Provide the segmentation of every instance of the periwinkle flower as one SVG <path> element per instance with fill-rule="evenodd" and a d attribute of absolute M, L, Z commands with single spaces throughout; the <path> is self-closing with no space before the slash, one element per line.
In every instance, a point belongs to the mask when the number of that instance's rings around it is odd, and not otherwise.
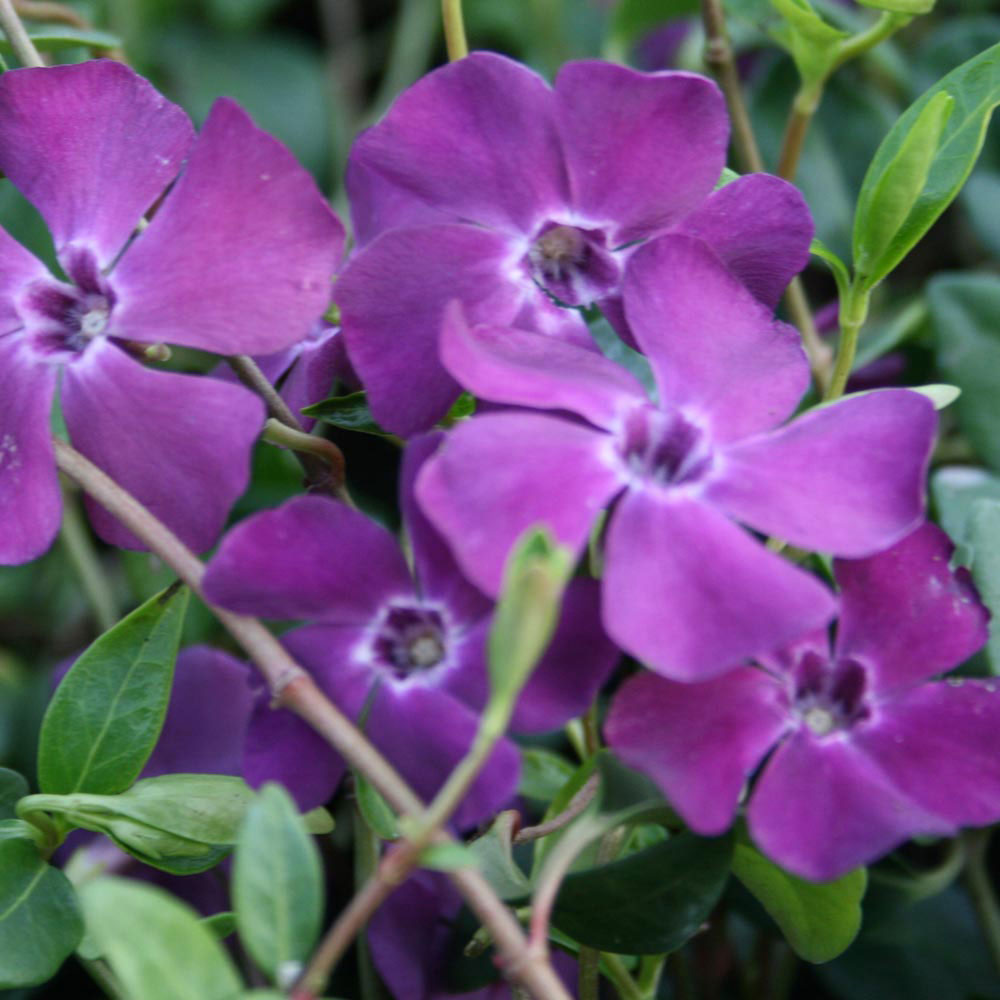
<path fill-rule="evenodd" d="M 807 207 L 791 184 L 764 174 L 748 175 L 712 193 L 725 164 L 728 129 L 724 98 L 711 80 L 681 71 L 647 74 L 600 61 L 567 62 L 551 87 L 526 67 L 496 54 L 480 52 L 432 72 L 399 97 L 384 118 L 356 141 L 346 174 L 358 247 L 335 289 L 350 357 L 367 389 L 374 416 L 385 427 L 403 436 L 428 427 L 443 415 L 460 390 L 437 359 L 436 347 L 443 310 L 449 299 L 460 299 L 474 322 L 520 326 L 585 346 L 591 343 L 578 310 L 560 307 L 600 303 L 615 326 L 628 335 L 619 297 L 624 261 L 637 242 L 670 230 L 704 239 L 757 296 L 773 307 L 790 278 L 805 265 L 813 228 Z"/>
<path fill-rule="evenodd" d="M 440 339 L 443 363 L 468 390 L 489 401 L 554 411 L 546 414 L 523 410 L 482 414 L 460 424 L 424 469 L 417 486 L 419 501 L 472 580 L 495 594 L 508 549 L 525 527 L 544 521 L 562 543 L 581 552 L 601 510 L 611 507 L 604 536 L 603 621 L 616 643 L 658 672 L 680 680 L 706 679 L 748 656 L 768 651 L 831 620 L 835 602 L 816 578 L 763 546 L 733 521 L 810 550 L 860 557 L 890 545 L 914 527 L 923 511 L 923 483 L 936 421 L 930 400 L 909 390 L 884 390 L 815 409 L 781 427 L 809 383 L 808 366 L 795 329 L 777 322 L 702 243 L 688 237 L 668 235 L 645 244 L 632 256 L 624 285 L 624 305 L 632 331 L 652 366 L 658 397 L 652 401 L 631 373 L 595 353 L 527 331 L 466 324 L 457 303 L 450 311 Z"/>
<path fill-rule="evenodd" d="M 965 571 L 948 569 L 953 548 L 941 529 L 927 523 L 890 549 L 866 559 L 835 561 L 842 606 L 835 642 L 822 632 L 810 633 L 778 652 L 704 684 L 679 684 L 645 673 L 630 679 L 617 694 L 606 724 L 607 739 L 623 760 L 651 775 L 692 828 L 710 836 L 731 824 L 746 780 L 762 764 L 746 810 L 750 833 L 762 850 L 788 870 L 813 880 L 829 880 L 872 860 L 914 835 L 953 835 L 960 826 L 994 823 L 1000 816 L 1000 696 L 993 681 L 930 678 L 962 662 L 985 642 L 987 616 Z"/>
<path fill-rule="evenodd" d="M 412 442 L 405 453 L 401 491 L 404 519 L 413 553 L 412 573 L 394 537 L 358 512 L 321 497 L 301 497 L 242 522 L 226 536 L 206 572 L 205 592 L 210 600 L 232 610 L 280 619 L 309 619 L 315 622 L 286 633 L 283 642 L 332 700 L 353 719 L 363 721 L 365 732 L 423 797 L 431 798 L 470 746 L 488 691 L 485 648 L 493 604 L 462 576 L 444 545 L 412 500 L 412 478 L 439 438 L 427 435 Z M 595 582 L 583 579 L 570 585 L 556 636 L 518 701 L 512 724 L 515 732 L 554 729 L 584 710 L 616 664 L 618 653 L 602 633 L 597 614 L 598 594 Z M 269 779 L 283 782 L 305 809 L 326 801 L 345 771 L 343 761 L 295 715 L 271 710 L 263 692 L 249 731 L 244 773 L 253 785 Z M 515 745 L 501 741 L 454 818 L 459 828 L 474 824 L 503 806 L 515 792 L 519 767 Z"/>
<path fill-rule="evenodd" d="M 257 129 L 239 106 L 225 98 L 215 103 L 197 140 L 185 114 L 124 65 L 106 60 L 58 67 L 14 70 L 0 76 L 0 169 L 35 206 L 48 224 L 66 280 L 54 276 L 29 252 L 0 230 L 0 539 L 0 563 L 16 563 L 36 557 L 49 545 L 58 527 L 61 506 L 48 422 L 55 388 L 60 382 L 62 410 L 72 443 L 136 496 L 196 550 L 213 544 L 230 506 L 246 485 L 251 445 L 264 418 L 261 403 L 243 388 L 208 378 L 151 371 L 129 356 L 135 345 L 167 342 L 225 354 L 274 352 L 304 338 L 329 301 L 330 283 L 343 249 L 343 230 L 309 176 L 277 141 Z M 137 547 L 139 541 L 95 504 L 90 514 L 101 536 L 120 547 Z M 153 206 L 156 214 L 138 237 L 133 234 Z"/>
<path fill-rule="evenodd" d="M 455 926 L 462 906 L 461 897 L 443 874 L 430 871 L 419 871 L 413 875 L 382 904 L 370 921 L 368 933 L 373 962 L 380 976 L 396 1000 L 446 1000 L 460 997 L 464 1000 L 512 1000 L 514 994 L 509 984 L 501 981 L 470 991 L 448 986 L 455 981 L 454 959 L 457 931 Z M 561 950 L 553 950 L 552 965 L 572 994 L 576 992 L 577 966 L 575 960 Z"/>

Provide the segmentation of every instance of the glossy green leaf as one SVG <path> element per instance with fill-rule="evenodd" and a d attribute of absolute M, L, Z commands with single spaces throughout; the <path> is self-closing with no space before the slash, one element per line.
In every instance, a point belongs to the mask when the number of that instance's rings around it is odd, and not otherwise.
<path fill-rule="evenodd" d="M 1000 674 L 1000 501 L 992 499 L 980 499 L 973 503 L 970 510 L 967 529 L 967 543 L 972 553 L 971 572 L 983 602 L 991 610 L 990 635 L 986 649 L 987 658 L 993 674 Z"/>
<path fill-rule="evenodd" d="M 35 47 L 42 51 L 52 51 L 69 48 L 80 47 L 96 50 L 120 49 L 123 41 L 117 36 L 108 32 L 92 29 L 82 29 L 67 25 L 31 27 L 28 33 Z M 13 48 L 4 36 L 0 34 L 0 53 L 7 55 L 13 54 Z"/>
<path fill-rule="evenodd" d="M 388 434 L 375 421 L 371 414 L 365 391 L 359 391 L 346 395 L 333 397 L 303 408 L 302 413 L 343 429 L 383 436 Z"/>
<path fill-rule="evenodd" d="M 30 791 L 27 781 L 22 775 L 15 771 L 5 768 L 0 768 L 0 820 L 12 819 L 16 816 L 15 807 L 18 800 L 28 795 Z"/>
<path fill-rule="evenodd" d="M 45 714 L 39 738 L 38 777 L 42 792 L 57 794 L 80 792 L 111 794 L 127 789 L 140 773 L 157 742 L 167 707 L 188 596 L 186 588 L 169 588 L 141 606 L 94 642 L 77 660 L 60 683 Z"/>
<path fill-rule="evenodd" d="M 935 6 L 936 0 L 856 0 L 863 6 L 879 10 L 914 15 L 929 13 Z"/>
<path fill-rule="evenodd" d="M 731 837 L 701 838 L 687 832 L 619 861 L 567 876 L 560 889 L 552 919 L 557 928 L 583 944 L 605 951 L 628 954 L 653 954 L 674 951 L 698 931 L 718 901 L 727 880 L 732 852 Z"/>
<path fill-rule="evenodd" d="M 733 857 L 733 873 L 760 902 L 781 929 L 791 947 L 801 958 L 814 964 L 831 960 L 846 950 L 858 933 L 862 921 L 861 901 L 866 889 L 867 877 L 865 868 L 857 869 L 835 881 L 819 884 L 806 881 L 784 871 L 748 844 L 736 845 Z"/>
<path fill-rule="evenodd" d="M 486 833 L 472 842 L 469 847 L 476 859 L 478 868 L 500 898 L 504 900 L 518 900 L 530 895 L 531 887 L 527 877 L 513 857 L 513 837 L 520 818 L 515 810 L 500 812 Z"/>
<path fill-rule="evenodd" d="M 521 770 L 518 788 L 518 795 L 548 804 L 565 784 L 576 769 L 565 757 L 544 749 L 532 747 L 521 749 Z"/>
<path fill-rule="evenodd" d="M 396 815 L 384 798 L 366 777 L 355 770 L 355 795 L 357 804 L 362 817 L 371 830 L 382 840 L 396 840 L 400 834 Z"/>
<path fill-rule="evenodd" d="M 87 930 L 128 997 L 143 1000 L 231 1000 L 241 992 L 242 985 L 230 958 L 211 930 L 201 921 L 195 911 L 163 890 L 148 884 L 117 878 L 101 878 L 83 885 L 80 892 Z"/>
<path fill-rule="evenodd" d="M 303 963 L 308 957 L 319 934 L 323 912 L 322 868 L 318 852 L 306 830 L 288 793 L 278 784 L 268 784 L 263 787 L 240 829 L 233 870 L 233 901 L 241 941 L 259 966 L 276 982 L 289 967 Z"/>
<path fill-rule="evenodd" d="M 643 35 L 667 21 L 677 18 L 697 15 L 699 8 L 698 0 L 622 0 L 616 5 L 612 23 L 612 33 L 625 44 L 637 41 Z"/>
<path fill-rule="evenodd" d="M 960 427 L 980 456 L 995 470 L 1000 471 L 1000 411 L 996 402 L 1000 397 L 1000 324 L 996 321 L 1000 313 L 1000 277 L 982 274 L 937 275 L 930 283 L 927 296 L 933 334 L 938 347 L 937 360 L 942 376 L 962 389 L 962 395 L 955 408 Z"/>
<path fill-rule="evenodd" d="M 475 868 L 478 864 L 478 856 L 464 844 L 459 842 L 447 842 L 438 844 L 432 844 L 423 850 L 420 855 L 420 867 L 441 871 L 451 871 L 462 868 Z"/>
<path fill-rule="evenodd" d="M 83 933 L 83 922 L 75 892 L 65 875 L 42 860 L 33 843 L 22 839 L 0 839 L 0 990 L 40 983 L 52 976 L 81 940 Z"/>
<path fill-rule="evenodd" d="M 877 150 L 864 180 L 855 215 L 854 255 L 857 276 L 867 288 L 876 284 L 894 269 L 954 199 L 972 170 L 981 149 L 992 111 L 1000 101 L 1000 47 L 999 43 L 958 67 L 930 89 L 904 112 Z M 940 94 L 949 94 L 955 103 L 941 131 L 919 192 L 905 216 L 898 224 L 888 244 L 880 249 L 865 244 L 867 228 L 880 210 L 875 199 L 887 194 L 882 181 L 897 170 L 897 157 L 904 152 L 919 160 L 924 153 L 910 141 L 914 130 L 924 130 L 929 138 L 933 136 L 937 118 L 946 108 Z M 900 183 L 911 184 L 912 175 L 902 172 Z"/>
<path fill-rule="evenodd" d="M 935 471 L 930 480 L 931 493 L 941 525 L 958 548 L 957 557 L 962 564 L 967 566 L 972 564 L 972 553 L 961 551 L 968 540 L 970 515 L 976 502 L 980 500 L 1000 501 L 1000 477 L 982 468 L 967 466 L 946 466 Z"/>
<path fill-rule="evenodd" d="M 545 528 L 529 528 L 515 544 L 506 564 L 503 587 L 493 617 L 487 643 L 491 698 L 513 703 L 548 645 L 559 619 L 563 592 L 574 565 L 573 553 L 554 542 Z"/>
<path fill-rule="evenodd" d="M 937 91 L 922 107 L 905 134 L 895 154 L 877 177 L 871 179 L 872 188 L 868 190 L 869 177 L 862 189 L 855 218 L 853 248 L 855 267 L 860 280 L 866 287 L 878 282 L 889 271 L 879 272 L 879 263 L 892 249 L 894 241 L 924 190 L 946 126 L 955 108 L 955 99 L 947 91 Z"/>
<path fill-rule="evenodd" d="M 231 911 L 225 911 L 202 918 L 202 922 L 212 933 L 219 940 L 223 940 L 235 932 L 236 928 L 236 920 L 235 913 Z"/>
<path fill-rule="evenodd" d="M 122 794 L 109 796 L 80 793 L 63 796 L 37 795 L 23 801 L 22 806 L 55 815 L 68 824 L 105 834 L 124 850 L 148 864 L 174 874 L 192 874 L 213 867 L 232 849 L 245 814 L 256 796 L 241 778 L 227 775 L 179 774 L 144 779 Z"/>

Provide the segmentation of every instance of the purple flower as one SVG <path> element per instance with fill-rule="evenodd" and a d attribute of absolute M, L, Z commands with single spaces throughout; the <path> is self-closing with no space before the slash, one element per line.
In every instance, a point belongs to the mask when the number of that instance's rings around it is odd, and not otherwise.
<path fill-rule="evenodd" d="M 512 1000 L 512 991 L 508 984 L 502 981 L 471 992 L 454 993 L 448 989 L 449 967 L 453 961 L 454 925 L 461 909 L 462 899 L 445 876 L 435 872 L 420 871 L 412 876 L 387 899 L 373 916 L 368 929 L 371 952 L 376 969 L 396 1000 L 440 1000 L 459 995 L 465 1000 Z M 557 949 L 552 955 L 553 966 L 574 995 L 577 973 L 576 961 Z"/>
<path fill-rule="evenodd" d="M 608 62 L 570 62 L 561 69 L 552 88 L 533 72 L 499 55 L 480 52 L 431 73 L 399 97 L 383 120 L 360 137 L 351 154 L 347 179 L 359 252 L 353 256 L 336 288 L 349 355 L 368 391 L 373 413 L 381 425 L 403 436 L 426 428 L 443 416 L 460 389 L 437 359 L 436 347 L 444 306 L 457 297 L 474 321 L 537 330 L 569 342 L 592 346 L 579 312 L 555 306 L 600 303 L 615 326 L 627 336 L 619 295 L 624 260 L 636 242 L 669 230 L 703 238 L 758 297 L 773 306 L 791 277 L 806 264 L 813 223 L 799 193 L 784 181 L 762 174 L 747 176 L 712 193 L 724 166 L 729 127 L 722 95 L 709 79 L 680 71 L 646 75 Z"/>
<path fill-rule="evenodd" d="M 44 216 L 68 282 L 52 276 L 36 258 L 0 230 L 0 508 L 0 564 L 26 561 L 46 550 L 59 526 L 60 495 L 48 424 L 55 386 L 61 380 L 61 406 L 72 442 L 199 551 L 211 546 L 248 477 L 249 450 L 264 417 L 261 402 L 243 389 L 213 379 L 150 371 L 129 356 L 133 344 L 168 342 L 221 353 L 270 353 L 303 338 L 329 302 L 330 282 L 343 249 L 343 230 L 309 177 L 277 141 L 256 129 L 243 111 L 229 99 L 216 102 L 197 141 L 187 116 L 126 67 L 113 61 L 97 61 L 51 68 L 14 70 L 0 77 L 0 168 Z M 101 536 L 121 547 L 139 547 L 140 542 L 95 504 L 90 513 Z M 147 228 L 132 240 L 135 229 L 172 184 Z"/>
<path fill-rule="evenodd" d="M 417 493 L 427 515 L 448 541 L 465 572 L 487 592 L 496 592 L 507 551 L 524 527 L 544 521 L 564 544 L 581 551 L 601 510 L 612 505 L 604 536 L 603 620 L 615 642 L 657 671 L 680 680 L 702 680 L 830 621 L 835 603 L 817 580 L 742 531 L 733 520 L 810 550 L 862 557 L 894 543 L 919 521 L 923 507 L 923 483 L 936 421 L 930 401 L 908 390 L 885 390 L 813 410 L 780 428 L 808 384 L 808 367 L 796 331 L 770 315 L 700 241 L 671 235 L 649 242 L 632 256 L 624 285 L 624 306 L 637 341 L 650 360 L 659 398 L 654 403 L 630 373 L 601 356 L 533 333 L 490 326 L 467 327 L 456 305 L 442 332 L 441 355 L 450 372 L 474 394 L 495 402 L 547 409 L 554 413 L 504 412 L 478 416 L 459 425 L 422 472 Z"/>
<path fill-rule="evenodd" d="M 402 507 L 413 554 L 412 574 L 394 537 L 359 513 L 320 497 L 303 497 L 244 521 L 227 535 L 207 570 L 204 587 L 210 600 L 233 610 L 276 618 L 306 618 L 316 622 L 289 632 L 284 640 L 291 653 L 312 672 L 320 686 L 348 715 L 357 720 L 370 699 L 365 731 L 421 795 L 430 799 L 470 745 L 489 689 L 483 651 L 492 613 L 491 603 L 460 574 L 445 546 L 412 502 L 412 481 L 421 463 L 437 444 L 438 436 L 425 436 L 412 442 L 403 458 Z M 584 710 L 617 662 L 617 652 L 599 629 L 596 583 L 584 579 L 573 584 L 567 594 L 563 618 L 549 650 L 523 692 L 511 724 L 516 731 L 553 729 Z M 283 781 L 305 809 L 326 801 L 344 772 L 344 763 L 302 722 L 290 713 L 273 711 L 262 694 L 250 727 L 244 773 L 253 785 L 269 779 Z M 458 827 L 470 826 L 500 808 L 514 793 L 519 768 L 516 748 L 506 740 L 500 743 L 455 817 Z"/>
<path fill-rule="evenodd" d="M 954 679 L 927 683 L 927 679 L 960 663 L 985 642 L 987 616 L 965 572 L 948 569 L 953 548 L 940 528 L 927 523 L 893 547 L 868 559 L 834 563 L 843 608 L 832 649 L 826 633 L 810 633 L 777 653 L 704 684 L 682 685 L 645 673 L 629 680 L 617 695 L 606 724 L 607 739 L 622 759 L 653 777 L 694 831 L 717 834 L 733 821 L 744 782 L 767 757 L 746 810 L 750 832 L 763 851 L 792 872 L 814 880 L 833 879 L 917 834 L 952 835 L 960 825 L 993 823 L 1000 817 L 1000 702 L 993 683 Z"/>

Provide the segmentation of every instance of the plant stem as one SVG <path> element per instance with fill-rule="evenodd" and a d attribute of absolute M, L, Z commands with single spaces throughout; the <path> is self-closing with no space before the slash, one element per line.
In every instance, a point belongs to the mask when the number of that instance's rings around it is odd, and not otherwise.
<path fill-rule="evenodd" d="M 442 0 L 442 14 L 447 54 L 450 61 L 455 61 L 463 58 L 468 55 L 469 51 L 465 29 L 462 8 L 462 0 Z"/>
<path fill-rule="evenodd" d="M 719 83 L 725 96 L 732 124 L 734 145 L 741 172 L 763 172 L 765 168 L 743 97 L 737 68 L 725 23 L 725 16 L 721 0 L 701 0 L 702 18 L 706 37 L 705 54 L 706 64 Z"/>
<path fill-rule="evenodd" d="M 833 353 L 829 345 L 824 342 L 816 327 L 801 278 L 796 277 L 789 284 L 785 297 L 785 303 L 790 318 L 799 331 L 808 357 L 814 381 L 821 393 L 825 391 L 831 379 L 831 371 L 833 363 Z"/>
<path fill-rule="evenodd" d="M 63 23 L 84 30 L 91 28 L 90 23 L 77 12 L 65 4 L 46 0 L 14 0 L 14 8 L 19 15 L 37 21 Z"/>
<path fill-rule="evenodd" d="M 303 435 L 307 434 L 302 424 L 252 358 L 244 354 L 226 358 L 230 366 L 242 383 L 262 398 L 271 417 L 290 429 Z M 326 441 L 322 459 L 314 452 L 303 452 L 299 446 L 296 454 L 306 474 L 308 484 L 314 488 L 328 492 L 343 502 L 351 504 L 345 485 L 345 464 L 342 452 L 334 443 L 325 439 L 316 439 Z M 294 449 L 297 445 L 281 442 Z"/>
<path fill-rule="evenodd" d="M 600 774 L 596 772 L 591 775 L 580 789 L 571 799 L 564 810 L 550 820 L 532 827 L 523 828 L 513 837 L 513 843 L 518 844 L 530 842 L 544 837 L 563 828 L 585 811 L 588 806 L 594 799 L 600 784 Z"/>
<path fill-rule="evenodd" d="M 275 707 L 284 707 L 301 717 L 341 754 L 350 765 L 361 771 L 399 813 L 419 819 L 424 804 L 386 759 L 327 697 L 277 640 L 258 620 L 208 606 L 246 652 L 269 684 Z M 167 527 L 105 473 L 65 442 L 55 438 L 53 443 L 57 466 L 157 554 L 202 599 L 203 564 Z M 544 953 L 538 954 L 525 939 L 519 923 L 478 871 L 467 867 L 448 874 L 483 925 L 489 927 L 498 950 L 500 963 L 509 977 L 523 984 L 539 1000 L 571 1000 Z M 453 842 L 453 838 L 444 831 L 435 833 L 435 842 Z"/>
<path fill-rule="evenodd" d="M 830 383 L 824 395 L 824 400 L 828 402 L 838 399 L 843 394 L 852 369 L 856 354 L 859 332 L 867 317 L 869 293 L 852 286 L 845 300 L 840 303 L 840 319 L 841 335 L 837 350 L 836 363 Z"/>
<path fill-rule="evenodd" d="M 0 27 L 7 38 L 16 56 L 23 66 L 37 68 L 45 65 L 38 51 L 29 37 L 12 5 L 11 0 L 0 0 Z"/>
<path fill-rule="evenodd" d="M 610 982 L 614 985 L 620 1000 L 645 1000 L 645 997 L 628 970 L 617 955 L 604 953 L 601 957 L 601 969 Z"/>
<path fill-rule="evenodd" d="M 990 828 L 967 830 L 961 837 L 967 852 L 964 880 L 986 944 L 995 967 L 1000 974 L 1000 912 L 987 867 L 987 856 L 990 839 L 994 831 Z"/>
<path fill-rule="evenodd" d="M 356 802 L 352 811 L 352 820 L 355 868 L 355 890 L 359 892 L 379 867 L 380 839 L 372 832 L 361 813 L 360 808 Z M 356 937 L 358 975 L 361 1000 L 381 1000 L 382 992 L 373 963 L 367 936 L 367 927 L 363 925 Z"/>
<path fill-rule="evenodd" d="M 664 955 L 645 955 L 641 957 L 637 984 L 643 1000 L 654 1000 L 656 995 L 668 955 Z"/>
<path fill-rule="evenodd" d="M 118 620 L 116 601 L 101 566 L 98 554 L 84 519 L 81 514 L 76 496 L 68 490 L 64 490 L 63 513 L 60 532 L 60 538 L 77 575 L 84 593 L 90 605 L 99 631 L 103 633 L 111 628 Z"/>

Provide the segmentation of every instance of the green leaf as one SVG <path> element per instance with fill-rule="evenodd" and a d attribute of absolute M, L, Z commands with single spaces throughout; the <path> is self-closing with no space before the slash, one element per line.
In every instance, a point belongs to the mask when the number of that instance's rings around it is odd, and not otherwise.
<path fill-rule="evenodd" d="M 347 395 L 335 396 L 303 408 L 301 413 L 340 428 L 382 436 L 390 436 L 375 421 L 371 415 L 365 391 L 359 391 Z"/>
<path fill-rule="evenodd" d="M 562 756 L 544 749 L 531 747 L 521 749 L 521 769 L 518 790 L 519 795 L 548 804 L 565 784 L 575 770 L 574 766 Z"/>
<path fill-rule="evenodd" d="M 126 792 L 112 796 L 79 793 L 65 796 L 36 795 L 22 801 L 23 816 L 34 810 L 56 815 L 69 824 L 105 834 L 123 849 L 145 863 L 174 874 L 191 874 L 211 868 L 227 855 L 236 842 L 240 824 L 256 795 L 241 778 L 227 775 L 192 774 L 188 775 L 167 775 L 141 780 Z"/>
<path fill-rule="evenodd" d="M 487 644 L 492 706 L 494 700 L 512 705 L 549 643 L 558 622 L 563 593 L 574 565 L 572 551 L 556 543 L 544 527 L 534 527 L 526 530 L 514 545 L 505 569 L 503 588 L 494 613 Z"/>
<path fill-rule="evenodd" d="M 87 930 L 128 997 L 140 1000 L 231 1000 L 241 992 L 241 982 L 229 957 L 210 929 L 202 923 L 195 911 L 163 890 L 147 884 L 118 878 L 102 878 L 85 884 L 80 890 Z"/>
<path fill-rule="evenodd" d="M 974 502 L 971 508 L 968 524 L 968 544 L 972 551 L 971 573 L 983 602 L 991 610 L 990 635 L 986 650 L 991 670 L 995 674 L 1000 674 L 1000 500 L 981 499 Z"/>
<path fill-rule="evenodd" d="M 298 966 L 307 959 L 319 934 L 323 912 L 322 868 L 318 852 L 307 832 L 288 793 L 280 785 L 269 783 L 264 786 L 240 830 L 233 870 L 233 899 L 240 939 L 256 962 L 278 985 L 285 986 L 284 977 L 290 967 Z"/>
<path fill-rule="evenodd" d="M 169 588 L 141 606 L 94 642 L 77 660 L 60 683 L 45 713 L 39 738 L 38 767 L 39 784 L 43 792 L 57 794 L 80 792 L 111 794 L 124 790 L 137 778 L 157 742 L 167 708 L 188 595 L 186 588 Z"/>
<path fill-rule="evenodd" d="M 879 262 L 893 251 L 893 242 L 923 192 L 946 125 L 955 108 L 955 99 L 946 91 L 937 91 L 924 105 L 908 129 L 895 154 L 876 178 L 869 173 L 862 187 L 854 226 L 853 249 L 856 270 L 864 288 L 876 283 L 892 268 L 879 272 Z"/>
<path fill-rule="evenodd" d="M 974 504 L 981 499 L 1000 501 L 1000 477 L 980 468 L 963 466 L 949 466 L 937 470 L 931 478 L 930 487 L 941 525 L 960 550 L 968 541 L 970 516 Z M 959 561 L 967 566 L 972 564 L 972 553 L 963 554 L 959 551 Z"/>
<path fill-rule="evenodd" d="M 699 9 L 698 0 L 621 0 L 616 7 L 612 22 L 611 33 L 625 45 L 635 41 L 653 29 L 672 19 L 696 15 Z"/>
<path fill-rule="evenodd" d="M 937 360 L 942 376 L 962 389 L 962 396 L 955 407 L 959 425 L 979 455 L 996 470 L 1000 470 L 1000 413 L 996 404 L 1000 395 L 1000 325 L 996 322 L 1000 312 L 1000 276 L 973 274 L 938 275 L 930 282 L 927 295 L 933 333 L 938 347 Z"/>
<path fill-rule="evenodd" d="M 0 989 L 33 985 L 49 979 L 78 944 L 83 934 L 83 922 L 73 887 L 63 873 L 43 862 L 32 842 L 21 839 L 0 840 Z"/>
<path fill-rule="evenodd" d="M 236 919 L 235 914 L 231 911 L 225 911 L 202 918 L 203 925 L 207 927 L 218 940 L 223 940 L 235 932 L 236 928 Z"/>
<path fill-rule="evenodd" d="M 478 863 L 478 857 L 469 847 L 462 843 L 455 842 L 432 844 L 422 851 L 420 857 L 420 865 L 425 868 L 442 871 L 450 871 L 462 868 L 475 868 Z"/>
<path fill-rule="evenodd" d="M 28 784 L 25 778 L 15 771 L 5 768 L 0 768 L 0 820 L 13 819 L 16 815 L 15 806 L 18 800 L 28 795 L 30 791 Z"/>
<path fill-rule="evenodd" d="M 856 0 L 860 5 L 879 10 L 914 15 L 929 13 L 935 6 L 936 0 Z"/>
<path fill-rule="evenodd" d="M 472 416 L 476 411 L 477 404 L 474 396 L 468 392 L 462 392 L 455 401 L 441 422 L 442 425 L 449 428 L 459 421 Z"/>
<path fill-rule="evenodd" d="M 740 843 L 736 846 L 733 858 L 733 873 L 760 902 L 781 929 L 791 948 L 802 958 L 815 964 L 829 961 L 846 950 L 858 933 L 862 920 L 861 901 L 867 885 L 866 869 L 860 867 L 835 881 L 819 884 L 806 881 L 784 871 L 749 845 Z"/>
<path fill-rule="evenodd" d="M 122 47 L 122 41 L 118 36 L 99 30 L 78 28 L 67 25 L 34 27 L 27 31 L 35 47 L 42 51 L 51 51 L 75 47 L 82 47 L 95 50 L 110 50 Z M 0 34 L 0 53 L 7 55 L 13 54 L 13 48 L 4 36 Z"/>
<path fill-rule="evenodd" d="M 551 921 L 556 927 L 584 945 L 619 954 L 656 954 L 676 950 L 698 931 L 718 901 L 727 880 L 733 845 L 730 836 L 708 839 L 686 832 L 619 861 L 567 876 L 560 890 Z"/>
<path fill-rule="evenodd" d="M 898 120 L 877 150 L 863 182 L 855 216 L 855 269 L 865 288 L 874 286 L 895 268 L 953 200 L 967 179 L 981 150 L 992 111 L 1000 101 L 1000 43 L 953 70 L 917 100 Z M 924 173 L 920 189 L 903 218 L 896 220 L 889 243 L 883 246 L 886 224 L 878 218 L 883 209 L 875 200 L 891 194 L 882 181 L 892 176 L 904 190 L 912 192 L 913 180 Z M 923 163 L 927 150 L 918 148 L 911 136 L 915 132 L 929 142 L 936 138 L 929 162 Z M 955 103 L 945 122 L 940 122 L 948 103 L 942 94 L 950 95 Z M 875 241 L 869 246 L 869 227 L 874 225 Z"/>
<path fill-rule="evenodd" d="M 400 835 L 396 814 L 383 797 L 367 778 L 359 772 L 355 770 L 355 795 L 359 810 L 368 827 L 382 840 L 396 840 Z"/>
<path fill-rule="evenodd" d="M 500 898 L 506 901 L 525 898 L 531 891 L 529 880 L 513 858 L 512 847 L 513 836 L 520 819 L 517 811 L 511 810 L 500 813 L 486 833 L 468 845 L 476 860 L 478 868 Z"/>
<path fill-rule="evenodd" d="M 849 292 L 850 286 L 850 277 L 847 267 L 841 259 L 818 239 L 813 239 L 810 248 L 810 253 L 822 259 L 830 268 L 837 286 L 840 303 L 846 302 Z"/>

